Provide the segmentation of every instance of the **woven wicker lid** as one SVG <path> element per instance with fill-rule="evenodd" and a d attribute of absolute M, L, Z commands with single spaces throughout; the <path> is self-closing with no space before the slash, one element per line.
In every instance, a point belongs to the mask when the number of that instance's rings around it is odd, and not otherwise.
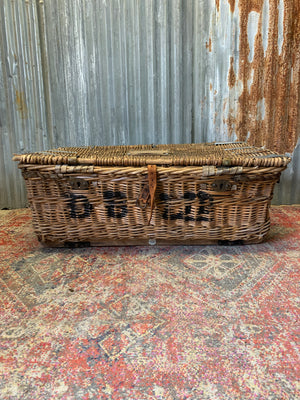
<path fill-rule="evenodd" d="M 183 166 L 196 165 L 235 166 L 284 167 L 290 162 L 290 158 L 272 151 L 252 146 L 244 142 L 234 142 L 230 143 L 213 143 L 191 144 L 149 145 L 123 146 L 104 146 L 82 147 L 64 147 L 41 152 L 30 153 L 21 155 L 15 155 L 13 160 L 18 161 L 23 164 L 68 165 L 123 166 L 143 166 L 152 164 L 161 165 L 179 165 Z"/>

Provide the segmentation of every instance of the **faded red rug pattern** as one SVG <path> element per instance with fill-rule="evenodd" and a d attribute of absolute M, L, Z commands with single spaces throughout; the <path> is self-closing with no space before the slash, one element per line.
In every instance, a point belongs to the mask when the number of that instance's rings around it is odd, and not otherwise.
<path fill-rule="evenodd" d="M 271 231 L 265 243 L 251 246 L 153 247 L 138 247 L 67 249 L 45 249 L 39 244 L 32 231 L 30 210 L 0 211 L 0 289 L 1 293 L 0 338 L 0 399 L 30 399 L 177 400 L 264 400 L 291 400 L 300 398 L 299 375 L 299 320 L 298 289 L 300 257 L 300 206 L 284 206 L 271 208 Z"/>

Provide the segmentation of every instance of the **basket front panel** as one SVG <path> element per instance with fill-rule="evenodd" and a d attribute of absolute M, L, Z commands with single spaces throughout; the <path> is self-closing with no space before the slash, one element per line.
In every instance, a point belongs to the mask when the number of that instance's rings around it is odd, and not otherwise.
<path fill-rule="evenodd" d="M 76 174 L 57 174 L 45 171 L 34 171 L 28 175 L 24 174 L 33 215 L 34 228 L 41 241 L 61 245 L 80 242 L 93 243 L 134 240 L 139 244 L 139 240 L 163 240 L 188 242 L 193 240 L 212 241 L 230 241 L 245 240 L 261 241 L 269 229 L 269 217 L 268 210 L 277 176 L 257 173 L 252 175 L 230 176 L 216 176 L 204 177 L 200 174 L 183 169 L 173 172 L 167 168 L 158 168 L 154 210 L 149 226 L 150 207 L 140 208 L 136 202 L 147 181 L 147 168 L 124 169 L 104 169 L 96 173 Z"/>

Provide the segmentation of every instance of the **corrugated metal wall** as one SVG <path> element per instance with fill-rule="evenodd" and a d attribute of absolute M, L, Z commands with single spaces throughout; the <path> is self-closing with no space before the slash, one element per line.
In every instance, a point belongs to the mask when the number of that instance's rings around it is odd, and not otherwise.
<path fill-rule="evenodd" d="M 0 11 L 0 49 L 1 53 L 0 78 L 0 207 L 20 207 L 26 205 L 26 197 L 20 173 L 11 160 L 12 153 L 72 145 L 159 143 L 184 143 L 208 141 L 246 140 L 254 144 L 293 154 L 293 161 L 275 192 L 274 203 L 300 203 L 300 144 L 295 148 L 299 135 L 300 4 L 298 0 L 112 0 L 2 0 Z"/>

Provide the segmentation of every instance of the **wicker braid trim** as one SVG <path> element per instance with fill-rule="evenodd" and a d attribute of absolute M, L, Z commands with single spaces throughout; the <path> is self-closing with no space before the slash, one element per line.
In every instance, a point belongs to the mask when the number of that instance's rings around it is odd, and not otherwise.
<path fill-rule="evenodd" d="M 233 142 L 235 143 L 224 143 L 167 145 L 113 146 L 75 147 L 65 147 L 46 151 L 13 156 L 13 160 L 26 164 L 82 166 L 130 166 L 135 167 L 151 165 L 184 166 L 221 166 L 228 167 L 232 166 L 253 167 L 284 167 L 291 161 L 290 157 L 267 150 L 247 145 L 247 143 Z"/>

